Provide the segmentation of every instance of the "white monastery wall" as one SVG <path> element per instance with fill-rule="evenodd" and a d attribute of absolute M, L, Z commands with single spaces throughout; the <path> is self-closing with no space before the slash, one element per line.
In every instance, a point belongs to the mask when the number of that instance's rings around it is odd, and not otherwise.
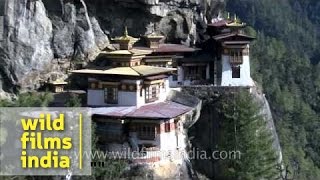
<path fill-rule="evenodd" d="M 101 106 L 105 105 L 104 98 L 104 91 L 102 90 L 94 90 L 88 89 L 87 94 L 87 104 L 90 106 Z"/>
<path fill-rule="evenodd" d="M 232 78 L 232 71 L 231 66 L 229 62 L 229 56 L 223 55 L 222 58 L 222 75 L 221 86 L 254 86 L 253 81 L 250 75 L 250 67 L 249 56 L 243 56 L 243 64 L 240 65 L 240 78 Z"/>

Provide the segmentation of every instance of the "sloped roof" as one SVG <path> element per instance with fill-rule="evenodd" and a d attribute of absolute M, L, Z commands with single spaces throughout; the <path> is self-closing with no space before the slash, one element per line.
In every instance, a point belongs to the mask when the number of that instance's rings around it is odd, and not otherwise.
<path fill-rule="evenodd" d="M 157 48 L 140 47 L 135 47 L 135 49 L 146 50 L 151 50 L 153 52 L 174 53 L 190 52 L 194 52 L 194 51 L 198 50 L 198 49 L 186 46 L 187 45 L 177 44 L 159 44 L 159 47 Z"/>
<path fill-rule="evenodd" d="M 158 34 L 154 32 L 149 34 L 148 34 L 142 37 L 145 37 L 143 38 L 156 39 L 161 39 L 165 38 L 165 36 Z"/>
<path fill-rule="evenodd" d="M 240 22 L 240 20 L 236 18 L 236 19 L 233 20 L 229 19 L 223 19 L 216 21 L 213 22 L 207 25 L 207 26 L 212 27 L 242 27 L 246 26 L 246 24 L 242 22 Z"/>
<path fill-rule="evenodd" d="M 158 103 L 150 104 L 137 108 L 135 106 L 123 107 L 115 107 L 97 108 L 93 108 L 92 111 L 93 115 L 98 115 L 112 117 L 121 118 L 154 119 L 171 119 L 188 112 L 192 110 L 194 108 L 187 106 L 175 102 L 169 101 L 165 101 L 167 102 L 162 102 Z"/>
<path fill-rule="evenodd" d="M 141 66 L 125 67 L 119 67 L 107 69 L 106 70 L 100 69 L 88 69 L 76 70 L 72 71 L 72 73 L 83 74 L 97 74 L 112 75 L 116 75 L 135 76 L 145 76 L 163 73 L 170 72 L 176 70 L 175 68 L 168 68 L 156 67 L 152 66 L 140 65 Z"/>
<path fill-rule="evenodd" d="M 141 75 L 132 69 L 133 68 L 127 67 L 116 67 L 118 68 L 113 68 L 105 70 L 93 69 L 88 69 L 76 70 L 72 71 L 72 73 L 83 74 L 95 74 L 112 75 L 120 75 L 135 76 L 139 76 Z"/>
<path fill-rule="evenodd" d="M 237 38 L 247 40 L 252 40 L 256 38 L 243 34 L 239 33 L 225 33 L 227 34 L 222 34 L 212 37 L 216 40 L 219 41 L 223 41 L 230 38 Z"/>
<path fill-rule="evenodd" d="M 150 54 L 153 52 L 150 50 L 146 50 L 138 49 L 132 48 L 134 49 L 126 50 L 117 50 L 108 52 L 106 51 L 101 53 L 101 54 L 110 55 L 132 55 L 130 56 L 139 55 L 145 55 Z"/>
<path fill-rule="evenodd" d="M 161 73 L 168 72 L 176 70 L 176 68 L 166 68 L 150 66 L 140 65 L 142 66 L 136 66 L 130 67 L 141 75 L 145 76 L 146 75 L 150 75 L 157 74 Z"/>

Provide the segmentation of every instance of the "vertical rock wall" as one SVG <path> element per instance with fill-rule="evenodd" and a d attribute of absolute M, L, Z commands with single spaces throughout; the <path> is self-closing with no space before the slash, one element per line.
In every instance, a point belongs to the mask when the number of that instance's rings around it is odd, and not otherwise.
<path fill-rule="evenodd" d="M 196 87 L 184 87 L 182 92 L 195 96 L 203 100 L 203 104 L 200 117 L 196 124 L 190 128 L 189 135 L 191 146 L 193 149 L 208 151 L 209 155 L 211 150 L 216 147 L 216 146 L 222 138 L 219 135 L 219 131 L 221 127 L 219 126 L 220 122 L 224 118 L 221 114 L 217 109 L 217 105 L 223 96 L 220 95 L 223 94 L 228 95 L 228 91 L 232 92 L 236 92 L 241 89 L 234 87 L 225 87 L 204 86 L 200 86 Z M 260 111 L 264 118 L 267 123 L 267 128 L 272 132 L 273 138 L 273 146 L 278 154 L 280 164 L 282 161 L 282 153 L 277 133 L 274 125 L 274 121 L 272 115 L 268 102 L 261 90 L 257 87 L 253 87 L 251 93 L 254 97 L 254 100 L 258 102 L 261 107 Z M 217 165 L 217 161 L 206 159 L 198 160 L 200 159 L 194 159 L 191 161 L 196 171 L 210 178 L 215 178 L 219 176 L 219 171 Z"/>
<path fill-rule="evenodd" d="M 29 90 L 36 89 L 45 81 L 51 78 L 61 77 L 65 76 L 67 65 L 71 60 L 84 61 L 93 60 L 101 49 L 105 48 L 109 44 L 109 40 L 108 36 L 112 37 L 117 36 L 122 34 L 124 25 L 128 26 L 129 32 L 132 35 L 137 36 L 155 31 L 163 34 L 168 37 L 166 41 L 179 43 L 194 44 L 207 38 L 204 34 L 206 27 L 206 22 L 218 14 L 219 10 L 224 7 L 223 0 L 107 0 L 3 0 L 3 12 L 4 16 L 3 31 L 3 40 L 0 47 L 0 91 L 15 93 L 22 90 Z"/>

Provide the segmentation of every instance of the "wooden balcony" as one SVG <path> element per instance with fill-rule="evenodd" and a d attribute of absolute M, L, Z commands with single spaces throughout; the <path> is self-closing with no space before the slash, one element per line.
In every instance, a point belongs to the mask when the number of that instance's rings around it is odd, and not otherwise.
<path fill-rule="evenodd" d="M 238 65 L 243 63 L 243 57 L 242 56 L 238 56 L 234 57 L 231 56 L 230 59 L 230 64 Z"/>

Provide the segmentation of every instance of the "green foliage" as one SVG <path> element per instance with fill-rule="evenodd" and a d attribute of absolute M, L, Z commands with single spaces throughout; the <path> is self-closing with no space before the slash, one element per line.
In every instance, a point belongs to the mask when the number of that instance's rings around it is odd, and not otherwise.
<path fill-rule="evenodd" d="M 94 157 L 96 158 L 91 160 L 94 162 L 104 162 L 106 166 L 102 167 L 93 167 L 92 170 L 93 178 L 96 179 L 120 179 L 123 174 L 125 169 L 128 165 L 128 164 L 125 160 L 121 160 L 104 158 L 100 157 L 102 158 Z M 96 125 L 94 122 L 92 125 L 92 152 L 94 153 L 96 152 L 101 154 L 103 153 L 96 145 L 98 141 L 98 137 L 96 133 Z"/>
<path fill-rule="evenodd" d="M 70 98 L 65 104 L 66 107 L 80 107 L 82 106 L 81 99 L 78 95 L 74 94 L 72 94 Z"/>
<path fill-rule="evenodd" d="M 220 176 L 221 179 L 267 179 L 276 179 L 280 174 L 277 168 L 278 162 L 278 158 L 276 151 L 273 147 L 273 138 L 271 132 L 267 127 L 267 124 L 262 115 L 259 115 L 259 106 L 247 92 L 242 92 L 239 94 L 234 94 L 231 96 L 225 97 L 220 106 L 220 112 L 225 116 L 221 122 L 221 130 L 222 138 L 220 145 L 221 151 L 241 151 L 241 157 L 236 159 L 222 160 L 220 163 L 220 167 L 224 167 Z"/>
<path fill-rule="evenodd" d="M 16 99 L 12 101 L 8 100 L 0 100 L 0 107 L 46 107 L 50 104 L 49 103 L 53 101 L 53 95 L 50 93 L 49 92 L 39 93 L 33 92 L 35 93 L 30 92 L 29 93 L 25 93 L 18 95 Z M 48 177 L 36 177 L 18 176 L 14 176 L 2 177 L 1 175 L 0 179 L 7 180 L 11 179 L 18 180 L 38 179 L 51 179 Z M 1 144 L 1 137 L 0 139 L 0 146 Z M 0 130 L 3 131 L 5 130 Z"/>
<path fill-rule="evenodd" d="M 260 83 L 263 87 L 272 109 L 283 152 L 285 164 L 289 164 L 290 177 L 301 180 L 308 179 L 320 179 L 320 102 L 320 66 L 319 62 L 320 58 L 320 47 L 319 42 L 320 38 L 320 1 L 314 0 L 286 0 L 282 1 L 274 0 L 254 0 L 232 1 L 229 0 L 227 4 L 227 10 L 231 12 L 236 12 L 240 17 L 256 30 L 257 38 L 253 45 L 251 53 L 252 72 L 254 79 Z"/>
<path fill-rule="evenodd" d="M 13 105 L 11 101 L 7 100 L 0 100 L 0 107 L 12 107 Z"/>
<path fill-rule="evenodd" d="M 32 92 L 28 92 L 30 93 L 25 93 L 18 95 L 18 97 L 14 100 L 13 101 L 7 100 L 0 100 L 0 107 L 46 107 L 50 104 L 49 103 L 53 101 L 53 96 L 52 94 L 48 92 L 40 93 Z"/>

